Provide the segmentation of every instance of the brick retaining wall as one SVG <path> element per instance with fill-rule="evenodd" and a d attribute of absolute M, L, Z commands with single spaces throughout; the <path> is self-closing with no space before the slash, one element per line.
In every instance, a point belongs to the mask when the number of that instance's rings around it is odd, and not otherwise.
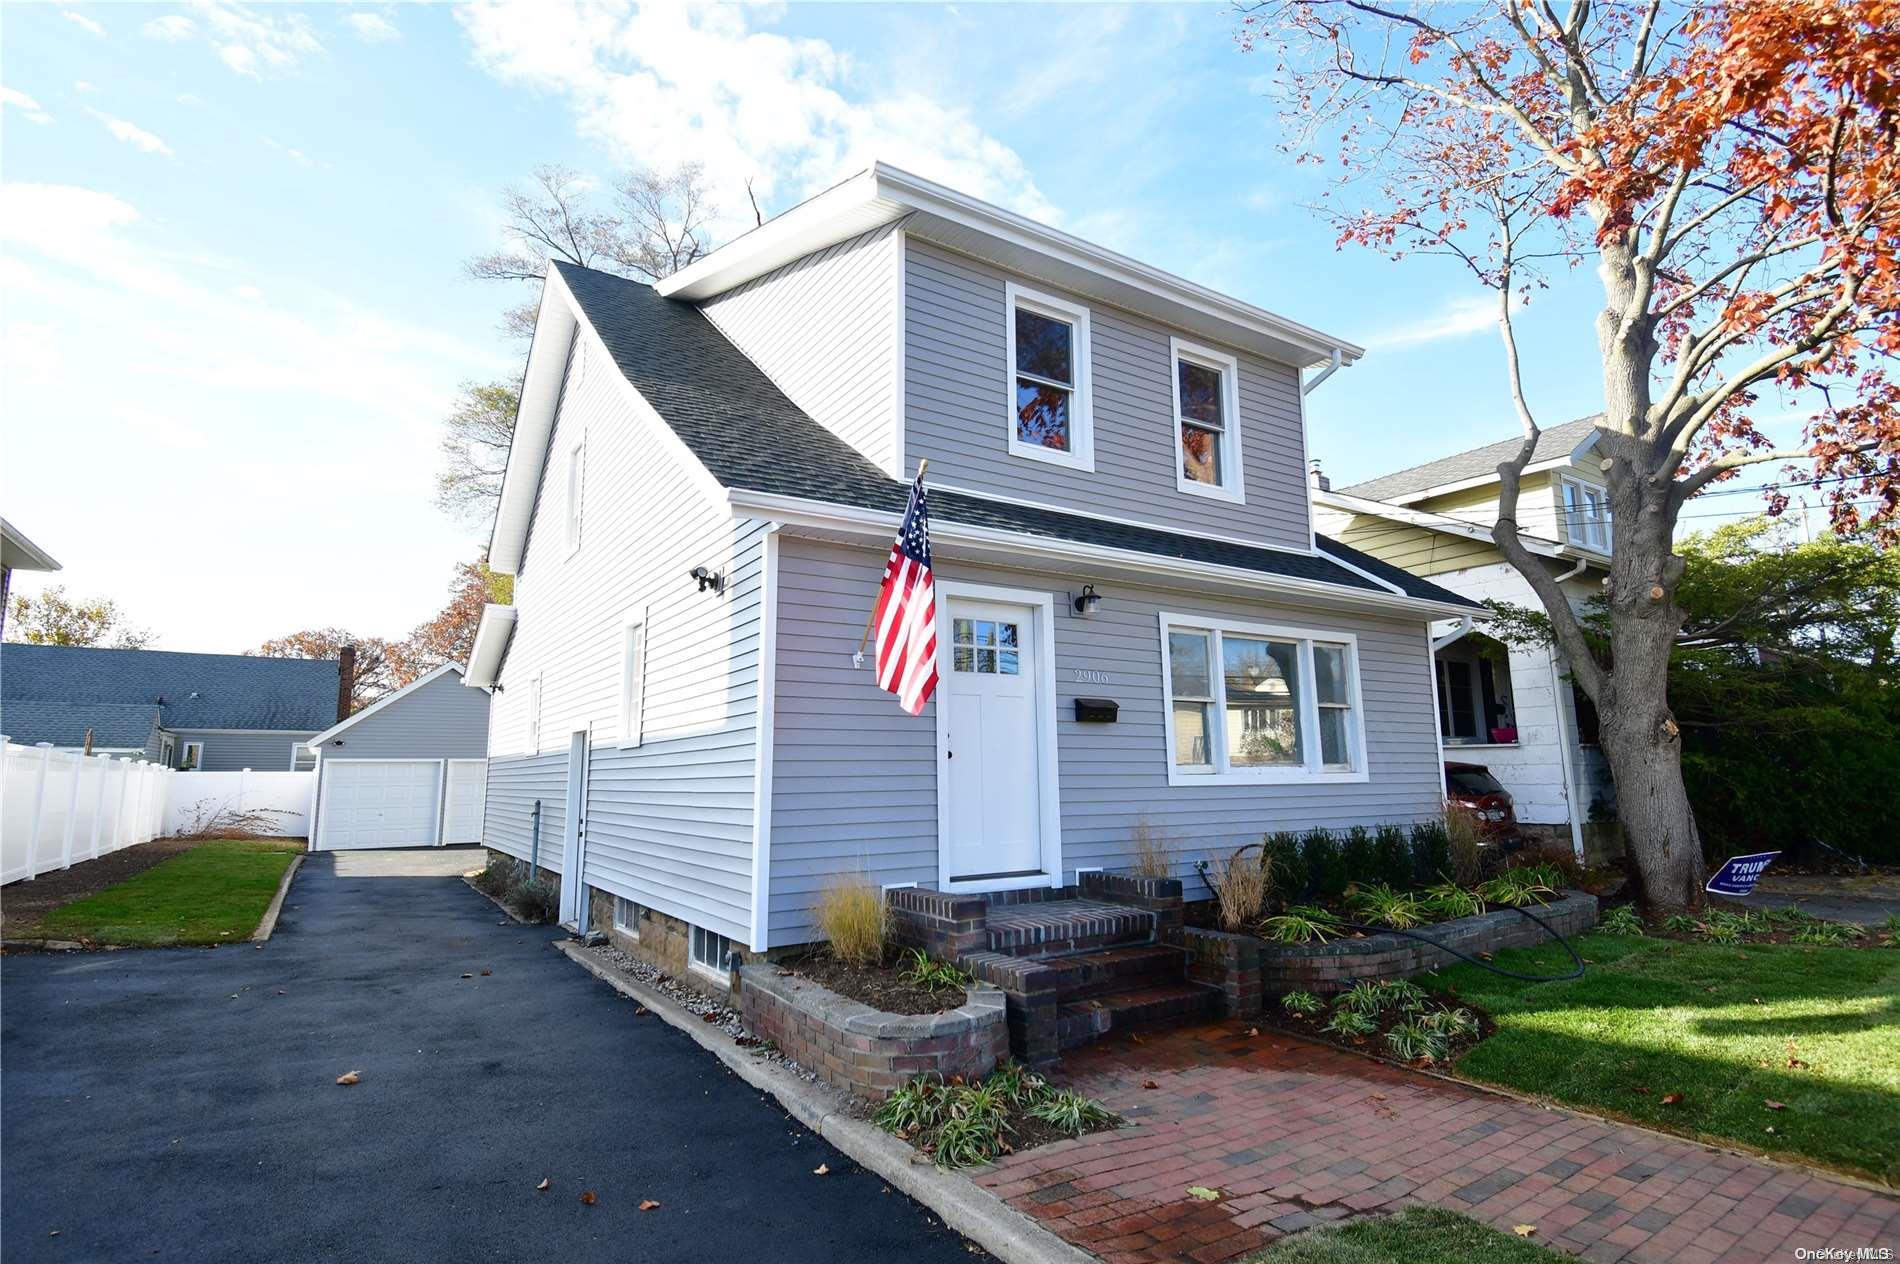
<path fill-rule="evenodd" d="M 1259 1013 L 1265 997 L 1301 990 L 1323 995 L 1344 991 L 1361 980 L 1411 977 L 1455 963 L 1457 958 L 1440 948 L 1401 935 L 1384 933 L 1303 945 L 1276 944 L 1253 937 L 1189 927 L 1184 931 L 1190 955 L 1190 978 L 1222 989 L 1231 1016 L 1244 1017 Z M 1418 932 L 1470 955 L 1514 947 L 1531 947 L 1551 942 L 1547 931 L 1513 909 L 1498 909 L 1483 914 L 1420 928 Z M 1570 936 L 1591 929 L 1599 918 L 1596 897 L 1572 891 L 1565 898 L 1530 910 L 1561 935 Z"/>
<path fill-rule="evenodd" d="M 963 1007 L 937 1014 L 911 1016 L 886 1013 L 840 995 L 808 979 L 790 975 L 771 965 L 753 964 L 739 969 L 738 1005 L 752 1031 L 773 1041 L 780 1051 L 842 1090 L 876 1100 L 920 1074 L 961 1075 L 970 1080 L 988 1074 L 1009 1051 L 1003 992 L 983 984 L 971 984 Z"/>

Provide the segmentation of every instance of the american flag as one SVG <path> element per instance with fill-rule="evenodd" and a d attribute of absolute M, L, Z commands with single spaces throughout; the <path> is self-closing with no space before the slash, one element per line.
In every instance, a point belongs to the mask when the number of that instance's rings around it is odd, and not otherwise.
<path fill-rule="evenodd" d="M 921 469 L 909 495 L 906 512 L 890 553 L 871 623 L 876 639 L 876 671 L 879 688 L 895 693 L 905 711 L 916 716 L 931 696 L 938 681 L 936 623 L 926 497 Z"/>

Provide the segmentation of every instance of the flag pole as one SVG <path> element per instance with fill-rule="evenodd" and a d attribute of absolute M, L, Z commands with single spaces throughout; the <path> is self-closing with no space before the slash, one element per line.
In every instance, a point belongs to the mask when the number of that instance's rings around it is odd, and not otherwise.
<path fill-rule="evenodd" d="M 868 613 L 864 630 L 858 647 L 853 656 L 855 668 L 861 668 L 864 660 L 864 650 L 872 634 L 878 604 L 874 601 L 872 610 Z M 920 458 L 915 481 L 921 482 L 928 468 L 928 458 Z"/>

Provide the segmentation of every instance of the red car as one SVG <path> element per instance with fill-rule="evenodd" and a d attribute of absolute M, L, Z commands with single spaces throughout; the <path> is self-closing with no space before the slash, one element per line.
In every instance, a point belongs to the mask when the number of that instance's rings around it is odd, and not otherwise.
<path fill-rule="evenodd" d="M 1478 818 L 1485 833 L 1508 848 L 1511 843 L 1519 841 L 1519 832 L 1510 795 L 1485 766 L 1459 762 L 1445 762 L 1444 767 L 1447 799 L 1451 802 L 1469 810 Z"/>

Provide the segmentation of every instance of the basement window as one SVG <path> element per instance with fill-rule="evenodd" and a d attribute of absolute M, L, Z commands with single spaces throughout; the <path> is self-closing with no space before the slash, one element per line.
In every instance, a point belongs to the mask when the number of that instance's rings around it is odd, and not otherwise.
<path fill-rule="evenodd" d="M 636 940 L 639 940 L 639 929 L 642 910 L 640 904 L 617 895 L 613 899 L 612 925 L 614 929 Z"/>
<path fill-rule="evenodd" d="M 713 976 L 723 984 L 728 978 L 727 963 L 728 957 L 735 949 L 733 942 L 727 937 L 695 925 L 691 927 L 690 948 L 690 967 L 700 972 Z"/>

